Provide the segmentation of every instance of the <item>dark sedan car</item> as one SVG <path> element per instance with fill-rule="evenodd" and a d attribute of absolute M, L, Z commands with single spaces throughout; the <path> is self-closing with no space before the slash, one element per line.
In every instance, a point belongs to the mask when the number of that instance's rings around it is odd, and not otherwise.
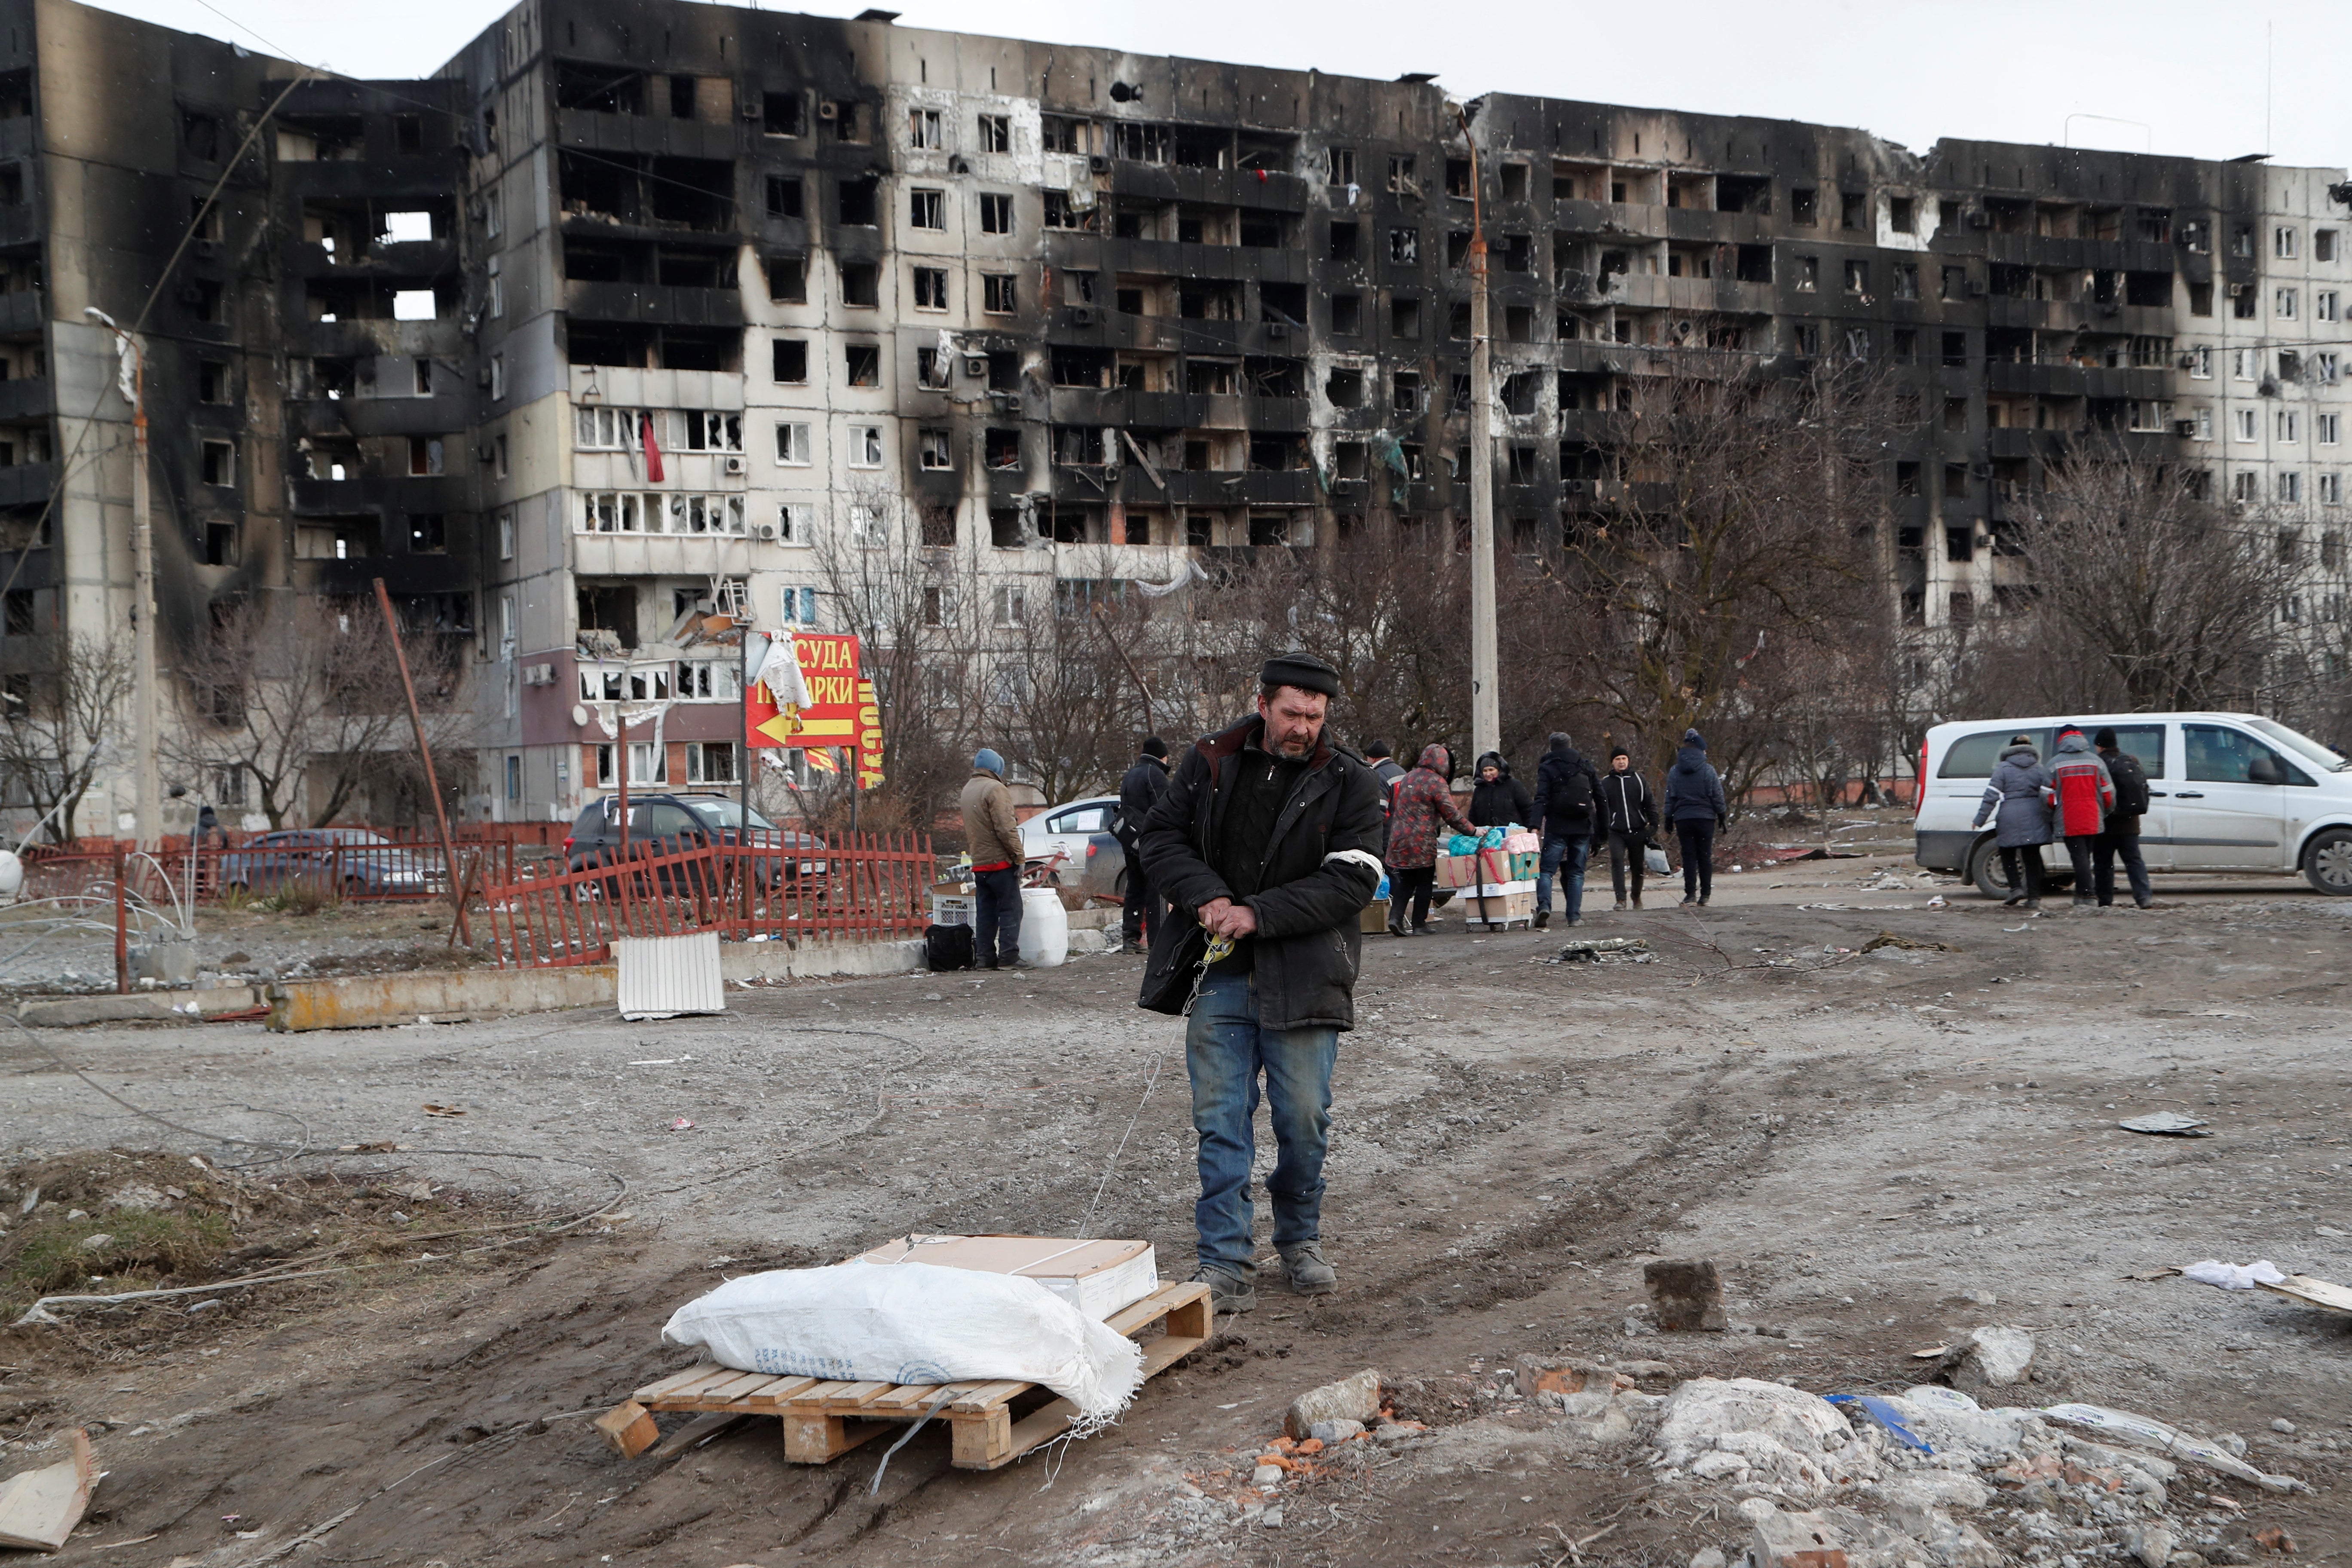
<path fill-rule="evenodd" d="M 807 832 L 781 828 L 754 808 L 749 812 L 749 832 L 745 828 L 745 807 L 738 801 L 717 795 L 664 793 L 630 796 L 628 833 L 631 857 L 674 854 L 711 845 L 746 845 L 755 851 L 754 872 L 759 888 L 823 878 L 829 870 L 824 840 Z M 575 871 L 611 863 L 620 858 L 621 831 L 618 796 L 607 796 L 584 807 L 564 846 L 569 868 Z"/>
<path fill-rule="evenodd" d="M 315 881 L 331 883 L 345 896 L 424 896 L 446 887 L 438 846 L 417 847 L 397 845 L 380 835 L 362 829 L 318 828 L 271 831 L 256 837 L 240 848 L 220 855 L 217 875 L 223 886 L 271 892 L 290 883 Z"/>

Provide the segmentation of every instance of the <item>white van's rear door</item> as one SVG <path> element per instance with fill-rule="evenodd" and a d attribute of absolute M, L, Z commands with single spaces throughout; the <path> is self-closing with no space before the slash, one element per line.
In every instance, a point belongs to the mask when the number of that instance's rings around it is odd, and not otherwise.
<path fill-rule="evenodd" d="M 2284 789 L 2279 783 L 2256 781 L 2271 770 L 2281 770 L 2270 775 L 2284 778 L 2284 759 L 2267 743 L 2237 726 L 2218 722 L 2185 721 L 2180 724 L 2183 765 L 2178 782 L 2168 786 L 2175 867 L 2179 869 L 2258 871 L 2280 869 L 2286 865 Z"/>

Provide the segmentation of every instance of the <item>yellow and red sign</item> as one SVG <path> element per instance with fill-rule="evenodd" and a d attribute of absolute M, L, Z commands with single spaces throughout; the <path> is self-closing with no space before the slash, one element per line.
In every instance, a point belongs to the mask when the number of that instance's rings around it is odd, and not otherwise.
<path fill-rule="evenodd" d="M 876 789 L 883 784 L 883 736 L 877 700 L 873 682 L 869 679 L 858 681 L 858 733 L 856 754 L 857 787 L 861 790 Z"/>
<path fill-rule="evenodd" d="M 859 742 L 860 717 L 859 641 L 854 634 L 795 634 L 793 647 L 812 702 L 806 709 L 782 709 L 765 682 L 755 682 L 746 696 L 746 744 L 757 748 L 823 748 L 856 746 Z"/>

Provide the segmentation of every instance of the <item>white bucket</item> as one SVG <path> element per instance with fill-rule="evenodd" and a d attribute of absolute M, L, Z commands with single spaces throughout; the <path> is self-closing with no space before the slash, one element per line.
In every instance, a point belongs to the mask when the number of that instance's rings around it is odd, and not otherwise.
<path fill-rule="evenodd" d="M 1059 966 L 1066 961 L 1070 947 L 1067 917 L 1055 889 L 1024 889 L 1018 953 L 1024 961 L 1039 967 Z"/>

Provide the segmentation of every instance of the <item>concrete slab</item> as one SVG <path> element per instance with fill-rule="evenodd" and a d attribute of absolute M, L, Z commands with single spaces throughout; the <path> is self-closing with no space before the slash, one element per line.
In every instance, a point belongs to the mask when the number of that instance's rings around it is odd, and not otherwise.
<path fill-rule="evenodd" d="M 725 942 L 720 947 L 721 973 L 726 980 L 776 980 L 878 975 L 921 971 L 927 963 L 924 942 L 919 940 L 868 942 L 807 943 L 795 947 L 781 942 Z"/>
<path fill-rule="evenodd" d="M 617 1005 L 617 972 L 610 964 L 563 968 L 415 972 L 279 984 L 270 988 L 269 1028 L 283 1032 L 387 1026 L 421 1022 L 437 1022 L 590 1006 L 612 1008 Z"/>
<path fill-rule="evenodd" d="M 253 987 L 237 986 L 186 991 L 156 990 L 121 994 L 28 1000 L 18 1005 L 19 1021 L 35 1027 L 56 1027 L 131 1022 L 190 1025 L 216 1015 L 248 1011 L 265 1004 L 265 998 Z"/>

